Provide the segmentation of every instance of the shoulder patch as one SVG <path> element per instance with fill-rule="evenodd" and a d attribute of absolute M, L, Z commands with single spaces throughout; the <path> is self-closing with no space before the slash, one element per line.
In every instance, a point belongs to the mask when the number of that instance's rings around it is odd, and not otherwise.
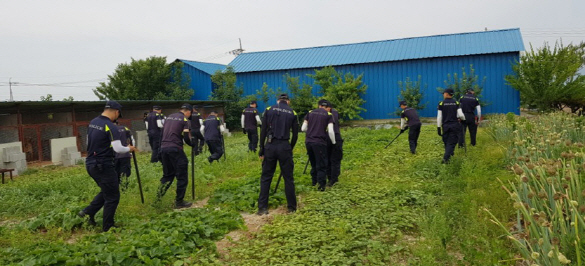
<path fill-rule="evenodd" d="M 129 128 L 128 127 L 124 127 L 125 129 L 125 130 L 129 131 Z"/>
<path fill-rule="evenodd" d="M 187 118 L 184 117 L 184 119 L 183 117 L 184 121 L 188 121 Z"/>
<path fill-rule="evenodd" d="M 459 101 L 456 101 L 456 104 L 459 105 L 460 104 Z"/>
<path fill-rule="evenodd" d="M 443 106 L 443 101 L 439 102 L 440 107 L 442 104 Z"/>
<path fill-rule="evenodd" d="M 327 115 L 332 115 L 332 113 L 330 112 L 326 112 L 329 114 Z"/>
<path fill-rule="evenodd" d="M 270 110 L 271 108 L 271 106 L 270 106 L 266 108 L 266 110 Z"/>
<path fill-rule="evenodd" d="M 110 129 L 106 123 L 105 125 L 105 129 L 106 133 L 108 131 L 110 131 Z"/>
<path fill-rule="evenodd" d="M 220 118 L 218 117 L 215 118 L 218 120 L 220 120 Z"/>
<path fill-rule="evenodd" d="M 293 114 L 296 116 L 297 115 L 296 111 L 293 110 Z"/>

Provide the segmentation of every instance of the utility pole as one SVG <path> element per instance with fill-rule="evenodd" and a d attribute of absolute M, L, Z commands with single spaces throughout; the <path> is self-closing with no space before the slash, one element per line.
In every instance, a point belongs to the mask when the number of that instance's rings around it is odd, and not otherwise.
<path fill-rule="evenodd" d="M 8 101 L 12 102 L 14 101 L 13 97 L 13 93 L 11 88 L 12 84 L 18 84 L 18 82 L 11 82 L 11 76 L 9 79 L 10 98 L 10 100 Z"/>
<path fill-rule="evenodd" d="M 235 55 L 236 57 L 245 51 L 245 50 L 242 49 L 241 39 L 239 37 L 239 42 L 240 46 L 239 49 L 236 49 L 229 52 L 231 54 Z"/>

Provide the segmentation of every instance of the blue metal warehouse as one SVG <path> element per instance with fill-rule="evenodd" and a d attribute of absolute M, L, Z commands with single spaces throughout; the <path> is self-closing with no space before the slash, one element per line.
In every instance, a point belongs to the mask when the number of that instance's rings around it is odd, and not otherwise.
<path fill-rule="evenodd" d="M 209 95 L 210 97 L 212 91 L 213 85 L 211 81 L 211 76 L 218 70 L 224 70 L 226 65 L 185 60 L 180 59 L 176 59 L 175 62 L 180 62 L 184 63 L 183 72 L 191 77 L 191 81 L 189 85 L 191 89 L 194 89 L 195 93 L 192 98 L 193 100 L 197 99 L 202 100 L 209 100 Z"/>
<path fill-rule="evenodd" d="M 366 119 L 385 119 L 393 116 L 388 115 L 396 110 L 399 91 L 398 81 L 403 81 L 408 77 L 415 81 L 420 74 L 423 85 L 427 85 L 424 102 L 428 102 L 427 109 L 420 111 L 420 116 L 431 117 L 436 115 L 436 104 L 442 99 L 442 95 L 436 92 L 438 87 L 443 87 L 448 74 L 460 73 L 464 66 L 468 72 L 470 64 L 474 67 L 476 75 L 481 79 L 486 78 L 483 94 L 484 100 L 491 104 L 484 108 L 484 113 L 503 113 L 512 112 L 519 114 L 520 99 L 519 92 L 505 84 L 504 77 L 512 72 L 511 64 L 518 60 L 520 51 L 525 50 L 519 28 L 500 30 L 431 36 L 371 42 L 274 51 L 242 53 L 229 64 L 235 68 L 238 84 L 244 85 L 244 95 L 253 94 L 266 82 L 269 87 L 287 89 L 283 76 L 288 73 L 291 77 L 300 77 L 300 81 L 313 84 L 313 80 L 306 75 L 326 66 L 332 66 L 339 71 L 352 73 L 356 76 L 363 73 L 363 82 L 369 87 L 364 97 L 366 101 L 363 107 L 368 110 L 360 116 Z M 314 93 L 320 89 L 314 85 Z M 198 97 L 194 99 L 207 99 Z"/>

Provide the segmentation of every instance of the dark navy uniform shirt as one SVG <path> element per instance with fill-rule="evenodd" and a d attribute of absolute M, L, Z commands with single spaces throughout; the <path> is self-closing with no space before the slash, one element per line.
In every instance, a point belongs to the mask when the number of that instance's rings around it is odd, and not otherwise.
<path fill-rule="evenodd" d="M 125 126 L 122 125 L 118 125 L 117 128 L 122 146 L 126 146 L 131 142 L 132 134 L 130 130 Z M 128 158 L 132 157 L 131 153 L 129 152 L 127 153 L 117 153 L 115 154 L 115 158 Z"/>
<path fill-rule="evenodd" d="M 247 129 L 255 130 L 257 128 L 257 124 L 256 115 L 258 115 L 258 112 L 256 108 L 248 107 L 249 108 L 245 108 L 242 113 L 244 116 L 244 128 Z"/>
<path fill-rule="evenodd" d="M 446 100 L 440 102 L 437 109 L 442 111 L 442 124 L 453 123 L 454 123 L 458 122 L 457 111 L 460 107 L 460 103 L 457 101 L 451 98 L 447 99 L 444 99 Z"/>
<path fill-rule="evenodd" d="M 146 122 L 148 122 L 148 126 L 147 131 L 149 134 L 154 134 L 159 133 L 162 131 L 161 130 L 158 126 L 158 125 L 157 121 L 165 119 L 163 114 L 160 114 L 154 111 L 151 111 L 146 118 Z"/>
<path fill-rule="evenodd" d="M 478 99 L 472 94 L 466 94 L 460 98 L 460 103 L 463 113 L 474 113 L 475 110 L 479 103 Z"/>
<path fill-rule="evenodd" d="M 401 118 L 404 118 L 407 122 L 407 126 L 411 126 L 421 124 L 417 111 L 414 108 L 408 107 L 404 109 L 401 114 Z"/>
<path fill-rule="evenodd" d="M 329 137 L 327 131 L 329 123 L 334 123 L 333 117 L 332 113 L 328 112 L 325 109 L 319 108 L 311 111 L 305 116 L 305 119 L 308 123 L 306 134 L 306 138 L 305 143 L 316 143 L 327 144 L 327 140 Z"/>
<path fill-rule="evenodd" d="M 120 136 L 118 132 L 117 128 L 108 117 L 100 115 L 92 120 L 91 121 L 88 127 L 88 151 L 87 160 L 102 159 L 108 159 L 112 160 L 114 157 L 114 151 L 111 145 L 111 141 L 120 140 Z"/>
<path fill-rule="evenodd" d="M 181 111 L 170 115 L 166 119 L 162 131 L 161 148 L 168 148 L 172 147 L 176 148 L 183 149 L 183 138 L 184 130 L 189 128 L 188 120 Z"/>
<path fill-rule="evenodd" d="M 201 125 L 199 120 L 201 119 L 201 114 L 198 112 L 193 111 L 191 117 L 191 130 L 200 130 Z"/>
<path fill-rule="evenodd" d="M 217 141 L 221 140 L 221 135 L 220 128 L 221 122 L 220 118 L 213 115 L 209 115 L 206 120 L 203 121 L 204 129 L 204 136 L 205 140 Z"/>
<path fill-rule="evenodd" d="M 339 123 L 339 114 L 337 110 L 333 108 L 331 109 L 331 113 L 333 117 L 334 125 L 334 130 L 336 142 L 337 141 L 341 140 L 341 137 Z"/>
<path fill-rule="evenodd" d="M 261 138 L 260 146 L 263 147 L 264 145 L 265 138 L 271 135 L 274 140 L 287 140 L 291 139 L 290 143 L 293 148 L 295 147 L 298 136 L 299 125 L 298 124 L 297 114 L 286 102 L 282 102 L 265 109 L 262 119 Z M 293 134 L 292 139 L 290 138 L 291 129 Z"/>

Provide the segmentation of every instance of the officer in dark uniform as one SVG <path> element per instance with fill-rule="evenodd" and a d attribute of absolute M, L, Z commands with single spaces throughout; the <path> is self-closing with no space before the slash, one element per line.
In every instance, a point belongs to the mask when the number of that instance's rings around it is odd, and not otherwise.
<path fill-rule="evenodd" d="M 442 136 L 445 148 L 445 151 L 442 163 L 448 163 L 451 157 L 454 153 L 455 148 L 458 142 L 458 137 L 460 136 L 461 128 L 461 124 L 459 123 L 459 119 L 466 120 L 460 107 L 460 103 L 452 98 L 454 93 L 453 89 L 446 89 L 443 93 L 444 100 L 438 104 L 437 125 L 438 126 L 437 131 L 439 136 Z"/>
<path fill-rule="evenodd" d="M 200 130 L 203 134 L 211 155 L 208 158 L 209 163 L 211 163 L 215 160 L 219 160 L 223 155 L 222 138 L 223 138 L 222 133 L 226 130 L 223 124 L 215 111 L 212 111 L 205 121 L 203 123 Z"/>
<path fill-rule="evenodd" d="M 203 136 L 200 129 L 203 122 L 201 115 L 196 108 L 194 108 L 191 117 L 191 122 L 190 120 L 191 128 L 191 135 L 194 139 L 193 148 L 196 150 L 195 155 L 197 155 L 201 153 L 204 146 L 205 145 Z"/>
<path fill-rule="evenodd" d="M 462 123 L 463 128 L 462 135 L 459 140 L 459 147 L 463 147 L 465 144 L 465 136 L 468 127 L 472 146 L 476 146 L 476 141 L 477 129 L 479 122 L 481 118 L 481 107 L 477 97 L 475 97 L 473 89 L 468 89 L 467 94 L 463 95 L 460 99 L 461 108 L 465 117 L 465 119 Z M 474 111 L 478 112 L 476 117 Z"/>
<path fill-rule="evenodd" d="M 399 103 L 402 110 L 401 115 L 401 133 L 402 133 L 409 128 L 409 142 L 410 150 L 412 154 L 416 154 L 416 150 L 420 133 L 422 123 L 421 123 L 416 109 L 407 106 L 407 101 L 402 101 Z"/>
<path fill-rule="evenodd" d="M 262 124 L 258 113 L 257 108 L 256 110 L 257 105 L 256 101 L 251 101 L 249 107 L 244 109 L 241 116 L 241 124 L 243 131 L 243 133 L 248 135 L 249 144 L 248 145 L 249 151 L 255 152 L 258 144 L 258 136 L 257 127 Z"/>
<path fill-rule="evenodd" d="M 332 186 L 339 181 L 338 180 L 340 173 L 341 161 L 343 158 L 343 140 L 341 137 L 339 123 L 339 114 L 337 110 L 333 108 L 330 102 L 328 101 L 329 106 L 325 108 L 325 109 L 332 114 L 333 118 L 335 138 L 336 142 L 335 144 L 331 143 L 330 138 L 327 139 L 328 145 L 328 158 L 327 177 L 328 181 L 327 186 Z"/>
<path fill-rule="evenodd" d="M 269 193 L 270 187 L 276 167 L 278 161 L 284 181 L 288 212 L 295 212 L 297 207 L 294 179 L 293 175 L 294 165 L 292 151 L 297 142 L 299 125 L 296 112 L 289 106 L 290 101 L 287 93 L 279 95 L 277 104 L 267 108 L 263 114 L 260 138 L 259 158 L 263 160 L 262 167 L 262 172 L 260 184 L 260 192 L 258 202 L 258 215 L 268 214 L 268 209 Z M 289 137 L 292 130 L 292 138 Z"/>
<path fill-rule="evenodd" d="M 188 160 L 183 150 L 183 141 L 192 147 L 188 118 L 191 118 L 192 108 L 191 104 L 185 103 L 180 108 L 180 112 L 174 113 L 168 116 L 162 129 L 161 152 L 163 171 L 163 175 L 159 189 L 158 198 L 160 199 L 166 192 L 171 185 L 176 176 L 177 182 L 175 205 L 175 209 L 189 207 L 193 204 L 184 200 L 185 193 L 188 185 Z"/>
<path fill-rule="evenodd" d="M 158 152 L 159 154 L 161 135 L 161 130 L 163 126 L 165 117 L 162 113 L 162 108 L 159 106 L 153 106 L 153 111 L 149 113 L 146 119 L 146 126 L 150 145 L 152 150 L 151 161 L 154 163 L 159 161 Z"/>
<path fill-rule="evenodd" d="M 131 163 L 132 153 L 116 153 L 114 162 L 116 171 L 120 182 L 122 181 L 122 177 L 129 177 L 131 174 Z M 120 125 L 115 121 L 120 139 L 122 145 L 126 147 L 128 145 L 134 143 L 134 139 L 130 130 L 126 126 Z"/>
<path fill-rule="evenodd" d="M 126 148 L 121 144 L 120 137 L 117 128 L 112 122 L 121 117 L 121 105 L 115 101 L 108 101 L 102 114 L 91 121 L 88 127 L 88 145 L 86 163 L 86 170 L 100 188 L 100 191 L 89 205 L 77 214 L 82 217 L 89 216 L 89 224 L 94 225 L 96 224 L 94 217 L 97 212 L 103 207 L 103 230 L 107 231 L 114 226 L 114 218 L 120 197 L 118 177 L 114 165 L 114 152 L 121 153 L 126 153 L 138 150 L 130 144 Z"/>
<path fill-rule="evenodd" d="M 334 129 L 334 125 L 333 115 L 325 109 L 331 104 L 326 100 L 321 100 L 318 102 L 319 108 L 312 110 L 305 116 L 305 120 L 302 126 L 302 131 L 306 132 L 306 138 L 305 143 L 312 169 L 311 168 L 312 184 L 314 185 L 319 184 L 318 190 L 325 191 L 328 160 L 327 147 L 327 136 L 330 139 L 332 144 L 336 144 Z"/>

